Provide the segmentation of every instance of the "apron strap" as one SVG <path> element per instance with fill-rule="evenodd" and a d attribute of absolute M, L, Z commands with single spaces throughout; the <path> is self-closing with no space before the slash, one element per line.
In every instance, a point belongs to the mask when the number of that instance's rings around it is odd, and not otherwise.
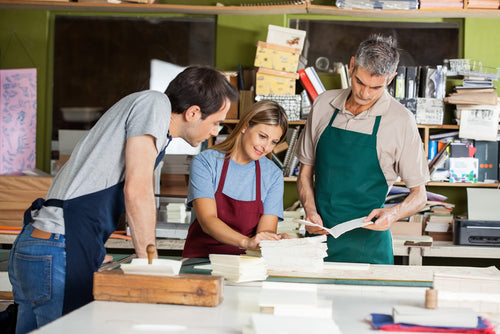
<path fill-rule="evenodd" d="M 219 182 L 217 192 L 218 192 L 222 193 L 223 187 L 225 183 L 226 176 L 229 164 L 230 157 L 226 154 L 225 158 L 224 159 L 223 167 L 221 172 L 221 176 Z"/>
<path fill-rule="evenodd" d="M 381 115 L 377 116 L 375 121 L 372 133 L 372 136 L 376 136 L 378 132 L 379 127 L 381 119 Z"/>
<path fill-rule="evenodd" d="M 258 160 L 255 160 L 256 176 L 256 201 L 261 202 L 261 173 L 260 164 Z M 223 187 L 224 186 L 228 168 L 229 164 L 230 156 L 226 155 L 221 173 L 221 175 L 218 186 L 217 192 L 218 192 L 222 193 Z"/>
<path fill-rule="evenodd" d="M 25 211 L 23 219 L 23 225 L 26 225 L 32 222 L 33 219 L 31 213 L 32 211 L 41 209 L 43 205 L 44 206 L 53 206 L 62 208 L 63 206 L 64 201 L 59 199 L 53 199 L 45 200 L 42 198 L 37 198 L 36 200 L 32 202 L 31 206 Z"/>
<path fill-rule="evenodd" d="M 260 164 L 258 160 L 255 160 L 256 176 L 256 197 L 257 203 L 261 203 L 261 173 Z"/>
<path fill-rule="evenodd" d="M 339 111 L 337 108 L 336 108 L 333 115 L 330 120 L 330 123 L 329 121 L 328 127 L 331 127 L 333 123 L 334 119 L 335 119 Z"/>

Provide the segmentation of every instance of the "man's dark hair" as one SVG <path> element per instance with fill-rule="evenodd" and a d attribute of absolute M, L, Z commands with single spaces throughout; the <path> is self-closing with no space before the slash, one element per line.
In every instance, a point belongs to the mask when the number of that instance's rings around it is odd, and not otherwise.
<path fill-rule="evenodd" d="M 216 69 L 206 66 L 190 66 L 174 78 L 168 86 L 165 92 L 171 103 L 173 113 L 182 113 L 190 107 L 196 105 L 200 107 L 203 119 L 221 109 L 228 98 L 232 103 L 238 100 L 238 91 L 233 87 L 222 73 Z"/>

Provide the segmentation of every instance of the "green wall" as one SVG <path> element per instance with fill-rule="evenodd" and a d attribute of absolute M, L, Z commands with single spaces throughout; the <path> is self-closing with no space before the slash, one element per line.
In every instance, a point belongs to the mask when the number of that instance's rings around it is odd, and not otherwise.
<path fill-rule="evenodd" d="M 36 67 L 38 72 L 38 113 L 37 136 L 37 167 L 48 172 L 50 166 L 50 141 L 52 81 L 52 69 L 53 17 L 58 13 L 81 15 L 90 13 L 71 11 L 57 11 L 22 9 L 0 10 L 0 69 Z M 322 15 L 292 14 L 284 15 L 221 15 L 217 17 L 216 44 L 216 66 L 222 70 L 236 70 L 239 63 L 246 67 L 252 66 L 257 41 L 266 39 L 268 24 L 287 26 L 289 19 L 294 18 L 298 19 L 375 20 L 371 18 L 353 18 Z M 461 50 L 462 57 L 480 60 L 485 66 L 500 67 L 500 38 L 492 38 L 492 31 L 500 31 L 500 19 L 468 18 L 458 20 L 463 22 L 463 32 Z M 287 182 L 285 186 L 285 205 L 289 205 L 296 200 L 295 183 Z M 175 16 L 177 14 L 153 13 L 107 13 L 93 13 L 99 15 Z M 425 22 L 450 21 L 442 19 L 401 20 Z M 394 18 L 392 21 L 401 21 Z"/>

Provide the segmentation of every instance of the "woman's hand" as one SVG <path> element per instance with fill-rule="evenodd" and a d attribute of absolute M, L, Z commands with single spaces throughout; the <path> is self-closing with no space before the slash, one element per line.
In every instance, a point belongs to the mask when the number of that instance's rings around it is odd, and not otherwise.
<path fill-rule="evenodd" d="M 257 249 L 259 249 L 259 243 L 264 240 L 278 240 L 282 239 L 282 235 L 271 232 L 265 231 L 263 231 L 258 233 L 253 237 L 252 238 L 248 238 L 244 244 L 244 249 L 252 250 Z"/>

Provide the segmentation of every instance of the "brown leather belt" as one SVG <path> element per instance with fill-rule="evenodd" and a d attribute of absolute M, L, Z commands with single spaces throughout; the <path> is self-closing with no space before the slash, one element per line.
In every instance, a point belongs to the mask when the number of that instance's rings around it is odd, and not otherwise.
<path fill-rule="evenodd" d="M 52 235 L 52 233 L 46 232 L 38 229 L 34 227 L 33 226 L 33 230 L 31 234 L 31 237 L 41 239 L 50 239 Z"/>

